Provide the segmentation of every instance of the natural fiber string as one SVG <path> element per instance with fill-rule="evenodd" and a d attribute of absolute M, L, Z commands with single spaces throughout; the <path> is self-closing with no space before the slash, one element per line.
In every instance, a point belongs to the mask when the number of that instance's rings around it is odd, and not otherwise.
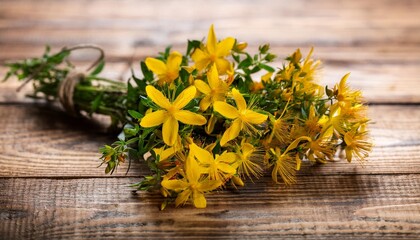
<path fill-rule="evenodd" d="M 80 113 L 75 108 L 73 98 L 76 85 L 85 79 L 86 73 L 101 62 L 104 58 L 104 53 L 103 49 L 95 45 L 90 45 L 84 44 L 82 45 L 77 45 L 67 49 L 63 49 L 71 52 L 76 50 L 85 49 L 94 49 L 99 51 L 100 53 L 99 57 L 84 71 L 80 71 L 74 70 L 68 73 L 66 77 L 60 84 L 58 88 L 58 98 L 65 111 L 74 116 L 78 115 Z"/>
<path fill-rule="evenodd" d="M 78 112 L 75 108 L 73 100 L 74 92 L 74 90 L 77 84 L 81 82 L 85 77 L 85 72 L 72 71 L 67 74 L 67 75 L 65 79 L 59 84 L 57 96 L 62 106 L 66 112 L 73 116 L 77 116 Z"/>
<path fill-rule="evenodd" d="M 80 113 L 75 108 L 73 99 L 75 87 L 77 86 L 77 84 L 84 80 L 87 72 L 99 64 L 104 58 L 104 53 L 103 49 L 98 46 L 90 44 L 82 44 L 67 48 L 63 48 L 62 51 L 67 51 L 71 52 L 76 50 L 87 49 L 93 49 L 99 51 L 100 55 L 98 57 L 87 69 L 83 71 L 73 70 L 69 72 L 64 80 L 59 84 L 58 88 L 58 92 L 57 96 L 59 100 L 65 111 L 74 116 L 78 115 Z M 37 73 L 36 71 L 32 76 L 25 80 L 25 81 L 16 91 L 20 91 L 24 85 L 26 85 Z"/>

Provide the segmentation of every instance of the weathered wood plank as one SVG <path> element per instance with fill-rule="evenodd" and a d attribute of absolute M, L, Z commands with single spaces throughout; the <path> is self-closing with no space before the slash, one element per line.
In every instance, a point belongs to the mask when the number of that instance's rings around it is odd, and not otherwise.
<path fill-rule="evenodd" d="M 204 209 L 194 209 L 191 205 L 177 209 L 170 205 L 163 213 L 158 208 L 163 199 L 158 193 L 141 193 L 133 195 L 127 185 L 138 180 L 132 178 L 102 179 L 94 178 L 72 180 L 56 179 L 3 179 L 0 183 L 0 235 L 6 238 L 60 238 L 64 239 L 85 238 L 168 238 L 229 238 L 239 239 L 250 238 L 254 239 L 271 238 L 307 238 L 312 239 L 337 238 L 376 239 L 417 238 L 420 233 L 420 175 L 362 175 L 332 176 L 312 176 L 302 177 L 297 185 L 287 188 L 270 184 L 269 178 L 235 191 L 226 190 L 208 195 L 208 207 Z"/>
<path fill-rule="evenodd" d="M 186 37 L 201 37 L 211 23 L 216 23 L 221 35 L 232 34 L 253 43 L 268 40 L 274 44 L 286 45 L 292 43 L 326 45 L 337 45 L 344 44 L 357 45 L 381 43 L 396 44 L 418 44 L 420 40 L 420 17 L 418 16 L 419 4 L 414 1 L 353 1 L 332 2 L 327 0 L 286 2 L 265 0 L 259 1 L 236 1 L 228 2 L 220 0 L 216 1 L 162 1 L 156 2 L 131 0 L 118 3 L 118 11 L 115 11 L 113 2 L 93 1 L 76 2 L 72 1 L 51 2 L 47 1 L 2 1 L 0 12 L 0 28 L 5 34 L 0 34 L 0 42 L 16 42 L 43 45 L 47 39 L 53 43 L 68 44 L 81 42 L 92 42 L 113 45 L 135 45 L 139 44 L 158 45 L 169 42 L 176 44 L 185 41 Z"/>
<path fill-rule="evenodd" d="M 29 105 L 10 105 L 0 106 L 0 110 L 1 122 L 4 124 L 1 130 L 0 162 L 5 163 L 11 161 L 15 163 L 0 171 L 0 176 L 73 176 L 85 176 L 86 172 L 89 176 L 96 176 L 103 175 L 104 168 L 98 168 L 100 163 L 98 149 L 105 144 L 110 144 L 116 140 L 117 132 L 106 133 L 106 129 L 109 124 L 109 119 L 100 117 L 94 121 L 81 118 L 76 118 L 69 116 L 54 105 L 47 107 L 41 104 L 40 106 L 31 104 Z M 117 176 L 125 176 L 127 164 L 118 170 Z M 133 175 L 136 171 L 136 164 L 133 164 Z M 57 171 L 65 175 L 56 175 Z M 31 174 L 26 171 L 30 169 Z"/>
<path fill-rule="evenodd" d="M 315 57 L 325 62 L 319 75 L 321 84 L 332 86 L 337 83 L 344 74 L 348 72 L 352 73 L 351 78 L 348 80 L 352 87 L 362 90 L 367 101 L 374 103 L 386 102 L 397 103 L 420 103 L 420 95 L 417 90 L 420 86 L 420 78 L 417 77 L 417 72 L 420 65 L 420 48 L 383 48 L 365 47 L 360 49 L 351 47 L 323 47 L 316 48 Z M 115 48 L 107 58 L 108 62 L 102 75 L 109 78 L 127 80 L 130 76 L 130 68 L 133 68 L 137 75 L 139 72 L 138 62 L 148 56 L 155 56 L 157 52 L 163 50 L 155 47 L 149 48 L 142 47 L 130 52 L 124 50 L 120 53 Z M 20 84 L 12 79 L 10 81 L 0 84 L 0 101 L 32 101 L 24 97 L 25 93 L 30 93 L 31 87 L 27 87 L 20 93 L 15 93 L 15 90 Z M 296 48 L 292 47 L 274 47 L 273 52 L 279 55 L 279 59 L 283 59 L 289 54 L 293 52 Z M 79 54 L 77 63 L 80 66 L 89 65 L 88 59 L 94 59 L 92 55 Z M 25 57 L 38 56 L 42 53 L 37 51 L 43 48 L 32 49 L 33 52 L 27 54 Z M 0 76 L 4 76 L 7 70 L 5 67 L 0 67 Z M 183 52 L 185 46 L 180 46 L 174 48 Z M 275 66 L 281 66 L 281 60 L 272 65 Z M 257 46 L 250 46 L 249 49 L 257 49 Z M 308 48 L 303 48 L 303 52 L 308 52 Z"/>
<path fill-rule="evenodd" d="M 117 134 L 104 134 L 103 125 L 98 126 L 92 123 L 69 117 L 61 111 L 57 111 L 46 107 L 28 104 L 29 105 L 0 105 L 0 123 L 2 127 L 0 131 L 0 177 L 87 177 L 91 176 L 104 177 L 103 168 L 97 168 L 99 154 L 97 150 L 101 145 L 113 143 Z M 420 108 L 416 106 L 370 106 L 369 113 L 374 122 L 371 126 L 373 136 L 376 145 L 370 158 L 363 168 L 357 162 L 349 164 L 345 161 L 340 161 L 315 167 L 306 168 L 301 173 L 310 175 L 317 174 L 324 175 L 345 174 L 420 173 L 420 160 L 419 156 L 420 148 Z M 147 173 L 146 168 L 141 169 L 141 165 L 134 164 L 128 176 L 136 176 Z M 115 176 L 124 176 L 126 164 L 119 171 Z"/>

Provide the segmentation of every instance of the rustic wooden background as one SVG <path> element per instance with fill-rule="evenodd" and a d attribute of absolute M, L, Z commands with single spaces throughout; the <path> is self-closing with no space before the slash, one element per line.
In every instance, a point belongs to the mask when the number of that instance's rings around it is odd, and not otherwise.
<path fill-rule="evenodd" d="M 338 238 L 375 239 L 419 238 L 420 232 L 420 73 L 420 1 L 357 0 L 349 1 L 304 0 L 290 1 L 201 1 L 185 0 L 137 1 L 133 0 L 115 1 L 108 0 L 60 1 L 0 0 L 0 63 L 40 55 L 47 43 L 55 49 L 79 43 L 92 43 L 100 45 L 106 50 L 108 64 L 104 73 L 107 77 L 126 79 L 130 65 L 137 69 L 139 61 L 171 44 L 178 50 L 185 49 L 185 40 L 207 36 L 207 28 L 214 23 L 219 37 L 233 36 L 250 44 L 250 50 L 265 42 L 271 43 L 274 52 L 282 58 L 300 46 L 306 53 L 310 46 L 315 46 L 315 56 L 323 60 L 323 83 L 331 85 L 347 72 L 352 72 L 350 84 L 363 90 L 370 105 L 369 113 L 373 121 L 371 128 L 376 147 L 364 168 L 356 163 L 340 162 L 303 170 L 296 185 L 287 188 L 272 184 L 267 177 L 238 191 L 225 191 L 210 195 L 207 209 L 195 209 L 191 206 L 180 208 L 169 207 L 162 213 L 158 208 L 162 199 L 159 194 L 149 193 L 132 194 L 128 185 L 137 181 L 144 171 L 137 163 L 127 176 L 123 167 L 113 176 L 105 176 L 102 168 L 98 168 L 98 146 L 114 141 L 114 135 L 105 133 L 103 121 L 93 122 L 71 118 L 51 106 L 23 98 L 30 86 L 20 93 L 14 92 L 19 83 L 13 80 L 0 85 L 0 239 L 51 238 L 215 238 Z M 91 54 L 79 54 L 74 59 L 82 64 L 92 60 Z M 0 77 L 7 70 L 0 66 Z"/>

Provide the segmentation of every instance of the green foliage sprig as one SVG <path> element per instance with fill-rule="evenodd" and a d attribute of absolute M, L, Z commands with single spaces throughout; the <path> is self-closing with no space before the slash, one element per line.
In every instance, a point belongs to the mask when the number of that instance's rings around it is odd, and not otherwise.
<path fill-rule="evenodd" d="M 125 123 L 126 119 L 126 108 L 125 104 L 127 88 L 126 83 L 108 79 L 98 76 L 103 70 L 105 63 L 102 58 L 92 65 L 87 73 L 78 69 L 67 59 L 73 51 L 87 48 L 98 47 L 91 45 L 80 45 L 69 48 L 64 48 L 56 54 L 50 54 L 50 47 L 47 47 L 42 57 L 38 58 L 32 58 L 21 61 L 6 64 L 9 70 L 3 80 L 4 82 L 13 76 L 24 83 L 18 90 L 19 90 L 27 83 L 31 82 L 33 86 L 33 93 L 27 97 L 45 99 L 52 101 L 59 99 L 58 93 L 60 85 L 69 75 L 73 71 L 81 71 L 83 78 L 74 88 L 73 96 L 74 108 L 80 111 L 86 112 L 89 115 L 96 113 L 102 114 L 110 116 L 114 125 Z"/>

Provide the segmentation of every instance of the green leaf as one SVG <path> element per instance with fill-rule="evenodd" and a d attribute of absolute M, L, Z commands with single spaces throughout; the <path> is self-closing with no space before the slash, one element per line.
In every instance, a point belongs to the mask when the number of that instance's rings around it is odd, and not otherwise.
<path fill-rule="evenodd" d="M 276 70 L 272 67 L 265 64 L 261 63 L 258 65 L 258 66 L 263 69 L 269 72 L 273 72 Z"/>
<path fill-rule="evenodd" d="M 186 54 L 188 57 L 192 52 L 192 50 L 196 50 L 195 49 L 200 47 L 201 42 L 197 40 L 188 40 L 188 42 Z"/>
<path fill-rule="evenodd" d="M 240 62 L 240 56 L 236 54 L 232 54 L 233 59 L 238 63 Z"/>
<path fill-rule="evenodd" d="M 243 60 L 238 66 L 239 69 L 243 69 L 249 67 L 251 65 L 252 65 L 253 60 L 251 58 L 247 58 Z"/>
<path fill-rule="evenodd" d="M 140 64 L 141 68 L 141 70 L 146 81 L 150 82 L 153 81 L 153 72 L 148 69 L 144 61 L 143 60 Z"/>
<path fill-rule="evenodd" d="M 93 70 L 91 74 L 92 76 L 96 76 L 98 74 L 102 71 L 105 65 L 105 61 L 103 60 L 101 60 L 94 70 Z"/>
<path fill-rule="evenodd" d="M 261 70 L 262 69 L 258 66 L 256 66 L 252 68 L 250 72 L 252 74 L 257 72 Z"/>
<path fill-rule="evenodd" d="M 132 144 L 138 141 L 139 139 L 137 136 L 136 138 L 132 138 L 127 141 L 126 143 L 127 145 Z"/>
<path fill-rule="evenodd" d="M 301 109 L 301 113 L 304 119 L 307 119 L 308 117 L 307 113 L 303 107 Z"/>
<path fill-rule="evenodd" d="M 103 97 L 104 93 L 105 92 L 101 92 L 91 103 L 91 109 L 90 114 L 94 113 L 99 107 Z"/>
<path fill-rule="evenodd" d="M 139 119 L 143 117 L 144 116 L 140 113 L 134 110 L 128 110 L 129 115 L 134 118 L 137 119 Z"/>

